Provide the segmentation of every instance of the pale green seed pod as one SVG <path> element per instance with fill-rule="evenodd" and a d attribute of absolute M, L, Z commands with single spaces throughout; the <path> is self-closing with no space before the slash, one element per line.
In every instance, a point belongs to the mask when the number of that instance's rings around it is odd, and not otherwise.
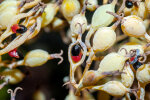
<path fill-rule="evenodd" d="M 138 8 L 135 6 L 132 8 L 132 11 L 133 15 L 136 15 L 143 19 L 145 19 L 147 16 L 147 12 L 145 7 L 145 3 L 144 2 L 140 2 Z"/>
<path fill-rule="evenodd" d="M 52 22 L 52 28 L 58 30 L 58 29 L 62 29 L 64 24 L 64 20 L 61 19 L 57 17 L 56 16 Z"/>
<path fill-rule="evenodd" d="M 87 20 L 84 14 L 78 14 L 74 16 L 71 22 L 71 23 L 70 27 L 72 32 L 75 34 L 84 33 L 87 27 Z"/>
<path fill-rule="evenodd" d="M 107 55 L 106 55 L 100 63 L 99 66 L 98 70 L 100 74 L 101 73 L 104 72 L 117 71 L 117 70 L 122 71 L 126 60 L 127 60 L 127 58 L 123 56 L 118 54 L 119 53 L 111 53 Z"/>
<path fill-rule="evenodd" d="M 18 12 L 18 7 L 17 9 L 18 5 L 18 2 L 14 0 L 10 1 L 3 1 L 0 5 L 0 29 L 6 29 L 7 27 L 10 23 L 10 22 L 14 16 L 16 16 Z"/>
<path fill-rule="evenodd" d="M 72 90 L 70 90 L 68 95 L 66 96 L 65 100 L 78 100 L 79 99 L 77 95 L 76 97 L 74 93 Z"/>
<path fill-rule="evenodd" d="M 146 32 L 146 28 L 144 24 L 142 19 L 140 17 L 133 15 L 129 15 L 131 16 L 124 17 L 121 23 L 121 28 L 124 33 L 125 34 L 129 36 L 138 37 L 144 36 Z"/>
<path fill-rule="evenodd" d="M 93 11 L 97 8 L 98 4 L 98 0 L 88 0 L 88 3 L 86 8 L 91 11 Z M 85 4 L 83 3 L 87 0 L 81 0 L 82 4 Z"/>
<path fill-rule="evenodd" d="M 114 1 L 110 4 L 103 5 L 96 9 L 97 10 L 93 13 L 95 14 L 93 15 L 90 29 L 86 36 L 85 43 L 88 49 L 92 46 L 91 45 L 89 41 L 90 41 L 91 37 L 94 33 L 99 27 L 105 27 L 112 23 L 112 22 L 114 18 L 115 17 L 107 13 L 107 11 L 111 12 L 115 12 L 115 6 L 117 2 L 117 0 L 112 0 Z"/>
<path fill-rule="evenodd" d="M 108 82 L 103 85 L 93 87 L 92 89 L 100 90 L 104 91 L 109 94 L 113 96 L 117 96 L 120 97 L 124 95 L 130 91 L 130 89 L 126 88 L 121 82 L 115 81 L 110 81 Z"/>
<path fill-rule="evenodd" d="M 105 27 L 112 23 L 112 22 L 114 18 L 115 17 L 105 12 L 109 11 L 114 13 L 115 12 L 114 8 L 115 9 L 116 0 L 115 0 L 110 4 L 103 5 L 96 9 L 96 11 L 95 11 L 93 16 L 92 19 L 91 27 L 96 28 L 103 27 L 101 26 Z"/>
<path fill-rule="evenodd" d="M 86 72 L 83 78 L 82 85 L 83 87 L 95 85 L 95 84 L 99 79 L 98 75 L 99 76 L 100 76 L 98 72 L 93 70 L 90 70 Z M 103 76 L 104 76 L 104 75 L 103 74 Z M 81 87 L 81 86 L 80 85 L 80 87 Z"/>
<path fill-rule="evenodd" d="M 136 77 L 139 82 L 146 85 L 146 84 L 150 83 L 150 65 L 149 64 L 145 64 L 141 66 L 137 69 L 136 73 Z"/>
<path fill-rule="evenodd" d="M 128 42 L 130 43 L 126 43 L 125 45 L 122 45 L 118 51 L 118 55 L 119 54 L 123 56 L 126 56 L 127 55 L 126 52 L 127 51 L 128 54 L 130 52 L 130 50 L 137 49 L 141 52 L 139 53 L 142 54 L 144 53 L 144 49 L 142 45 L 136 44 L 138 43 Z M 123 48 L 127 50 L 126 51 L 124 50 L 120 50 L 122 49 L 123 49 Z"/>
<path fill-rule="evenodd" d="M 56 4 L 48 3 L 45 9 L 44 10 L 44 11 L 42 15 L 42 27 L 44 27 L 51 23 L 54 18 L 54 17 L 56 14 L 59 8 L 60 7 Z"/>
<path fill-rule="evenodd" d="M 150 14 L 150 0 L 145 0 L 145 4 L 148 11 Z"/>
<path fill-rule="evenodd" d="M 9 80 L 9 83 L 12 84 L 16 84 L 22 81 L 25 75 L 19 70 L 17 69 L 8 69 L 4 70 L 1 74 L 3 77 L 4 75 L 4 80 L 7 81 Z"/>
<path fill-rule="evenodd" d="M 61 11 L 65 18 L 70 22 L 74 16 L 80 12 L 80 4 L 78 0 L 63 0 L 63 1 L 61 5 Z"/>
<path fill-rule="evenodd" d="M 33 67 L 40 66 L 44 64 L 49 60 L 49 56 L 48 52 L 47 52 L 43 50 L 37 49 L 38 50 L 33 50 L 28 53 L 27 54 L 24 59 L 24 63 L 26 66 Z"/>
<path fill-rule="evenodd" d="M 124 86 L 128 88 L 130 88 L 132 86 L 134 79 L 134 74 L 131 68 L 130 69 L 130 65 L 128 65 L 124 67 L 123 72 L 121 75 L 121 81 Z"/>
<path fill-rule="evenodd" d="M 98 29 L 95 34 L 93 40 L 93 50 L 96 51 L 103 51 L 108 49 L 109 48 L 115 43 L 116 39 L 116 34 L 114 30 L 110 27 L 102 27 Z"/>

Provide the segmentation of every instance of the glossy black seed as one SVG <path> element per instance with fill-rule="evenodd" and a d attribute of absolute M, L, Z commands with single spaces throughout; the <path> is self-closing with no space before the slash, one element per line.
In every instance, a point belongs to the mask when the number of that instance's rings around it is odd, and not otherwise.
<path fill-rule="evenodd" d="M 13 40 L 17 37 L 15 33 L 11 35 L 11 40 Z"/>
<path fill-rule="evenodd" d="M 20 60 L 24 59 L 24 56 L 18 49 L 17 52 L 19 56 L 20 57 L 16 59 Z"/>
<path fill-rule="evenodd" d="M 26 32 L 27 30 L 27 28 L 23 25 L 19 25 L 20 28 L 16 30 L 17 33 L 21 33 L 21 34 Z"/>
<path fill-rule="evenodd" d="M 127 8 L 132 8 L 133 6 L 133 2 L 128 0 L 127 0 L 125 4 Z"/>
<path fill-rule="evenodd" d="M 133 64 L 134 69 L 136 70 L 143 64 L 141 63 L 137 61 L 137 62 Z"/>
<path fill-rule="evenodd" d="M 75 45 L 72 49 L 71 54 L 72 52 L 72 56 L 78 56 L 80 54 L 81 48 L 79 45 Z"/>

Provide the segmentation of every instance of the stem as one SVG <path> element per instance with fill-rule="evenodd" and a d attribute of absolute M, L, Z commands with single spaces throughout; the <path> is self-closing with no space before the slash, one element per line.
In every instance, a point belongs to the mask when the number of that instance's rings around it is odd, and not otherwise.
<path fill-rule="evenodd" d="M 145 33 L 144 36 L 148 42 L 150 42 L 150 38 L 149 34 Z"/>
<path fill-rule="evenodd" d="M 92 35 L 93 35 L 96 30 L 96 29 L 91 27 L 85 38 L 85 43 L 88 49 L 91 48 L 90 40 Z"/>
<path fill-rule="evenodd" d="M 125 4 L 126 0 L 123 0 L 122 4 L 118 11 L 117 10 L 117 14 L 119 14 L 124 10 L 125 6 Z"/>

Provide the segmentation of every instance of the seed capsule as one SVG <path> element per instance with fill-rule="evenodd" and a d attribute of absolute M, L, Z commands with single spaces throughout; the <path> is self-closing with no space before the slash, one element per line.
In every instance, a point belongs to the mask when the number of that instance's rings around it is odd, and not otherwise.
<path fill-rule="evenodd" d="M 93 11 L 97 8 L 98 4 L 98 1 L 96 0 L 88 0 L 88 3 L 86 8 L 91 11 Z M 81 3 L 84 4 L 84 2 L 87 0 L 81 0 Z"/>
<path fill-rule="evenodd" d="M 146 32 L 146 28 L 144 24 L 142 19 L 140 17 L 133 15 L 125 17 L 124 17 L 121 23 L 121 28 L 124 33 L 129 36 L 138 37 L 144 37 L 148 40 L 146 41 L 150 41 L 150 37 L 149 36 Z"/>
<path fill-rule="evenodd" d="M 5 81 L 9 80 L 9 83 L 12 84 L 16 84 L 22 81 L 24 77 L 24 75 L 20 70 L 16 69 L 8 69 L 4 70 L 1 74 L 2 76 L 6 76 L 4 78 Z"/>
<path fill-rule="evenodd" d="M 112 28 L 110 27 L 101 27 L 103 28 L 99 28 L 96 32 L 93 39 L 93 47 L 94 51 L 103 51 L 108 49 L 109 48 L 115 43 L 116 39 L 116 34 Z"/>
<path fill-rule="evenodd" d="M 78 14 L 74 16 L 71 22 L 71 23 L 70 27 L 72 32 L 76 35 L 78 35 L 80 33 L 84 33 L 87 27 L 87 20 L 84 14 Z"/>
<path fill-rule="evenodd" d="M 17 15 L 18 11 L 17 6 L 18 6 L 18 2 L 14 0 L 10 0 L 12 1 L 3 1 L 0 5 L 0 23 L 1 29 L 6 29 L 7 27 L 10 23 L 13 17 Z"/>
<path fill-rule="evenodd" d="M 115 9 L 116 0 L 115 0 L 110 4 L 103 5 L 96 9 L 96 12 L 95 10 L 94 14 L 92 18 L 92 23 L 91 24 L 92 26 L 90 27 L 96 28 L 96 29 L 103 26 L 105 27 L 112 23 L 112 22 L 114 18 L 115 17 L 105 12 L 107 11 L 114 12 L 115 12 L 114 8 Z"/>
<path fill-rule="evenodd" d="M 121 75 L 121 81 L 124 86 L 128 88 L 130 88 L 132 86 L 134 79 L 134 74 L 131 68 L 130 67 L 129 63 L 128 65 L 124 67 L 123 72 Z"/>
<path fill-rule="evenodd" d="M 111 53 L 107 55 L 103 58 L 103 59 L 99 65 L 98 71 L 100 72 L 98 73 L 113 71 L 118 71 L 116 70 L 122 71 L 126 60 L 127 60 L 127 58 L 123 56 L 118 54 L 119 53 Z"/>
<path fill-rule="evenodd" d="M 150 0 L 145 0 L 145 1 L 146 9 L 147 7 L 149 14 L 150 12 Z"/>
<path fill-rule="evenodd" d="M 59 10 L 59 6 L 55 4 L 50 3 L 49 2 L 44 10 L 43 14 L 42 15 L 42 27 L 44 27 L 51 23 L 54 18 L 54 17 L 58 11 Z"/>
<path fill-rule="evenodd" d="M 145 64 L 143 65 L 139 68 L 138 69 L 136 73 L 136 77 L 139 82 L 143 84 L 148 84 L 150 81 L 150 75 L 149 71 L 150 73 L 150 68 L 149 64 Z"/>
<path fill-rule="evenodd" d="M 90 42 L 89 42 L 91 37 L 94 33 L 99 27 L 105 27 L 112 23 L 112 22 L 114 18 L 115 17 L 109 14 L 105 12 L 108 12 L 106 11 L 115 12 L 115 7 L 117 0 L 112 0 L 114 1 L 110 4 L 103 5 L 96 9 L 96 11 L 95 11 L 93 16 L 92 19 L 91 26 L 89 32 L 88 31 L 85 41 L 86 46 L 87 44 L 87 48 L 90 48 L 91 47 Z"/>
<path fill-rule="evenodd" d="M 74 16 L 80 12 L 80 4 L 78 0 L 63 0 L 63 2 L 61 6 L 61 10 L 65 18 L 70 22 Z"/>
<path fill-rule="evenodd" d="M 125 56 L 128 55 L 126 54 L 126 51 L 129 53 L 131 50 L 133 50 L 133 49 L 138 49 L 140 54 L 143 54 L 144 53 L 144 49 L 143 49 L 142 45 L 139 45 L 140 44 L 134 43 L 134 42 L 130 42 L 125 44 L 126 44 L 120 47 L 120 49 L 118 50 L 118 54 L 122 55 L 122 56 Z M 121 50 L 123 47 L 125 50 Z M 125 50 L 127 50 L 125 51 Z"/>
<path fill-rule="evenodd" d="M 129 92 L 131 90 L 127 88 L 120 82 L 116 81 L 110 81 L 108 82 L 103 85 L 93 87 L 92 89 L 99 90 L 100 90 L 104 91 L 113 96 L 122 96 Z"/>
<path fill-rule="evenodd" d="M 43 50 L 37 49 L 38 50 L 33 50 L 31 51 L 25 56 L 24 61 L 25 65 L 30 67 L 34 67 L 43 65 L 44 64 L 48 61 L 49 57 L 49 56 L 48 52 L 47 52 Z"/>
<path fill-rule="evenodd" d="M 145 3 L 144 2 L 140 2 L 138 7 L 134 6 L 132 10 L 132 14 L 135 15 L 139 16 L 140 18 L 145 19 L 147 16 L 147 12 L 145 7 Z"/>

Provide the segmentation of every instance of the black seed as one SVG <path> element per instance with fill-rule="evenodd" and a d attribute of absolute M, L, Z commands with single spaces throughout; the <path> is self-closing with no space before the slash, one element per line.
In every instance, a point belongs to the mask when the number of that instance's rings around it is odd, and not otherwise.
<path fill-rule="evenodd" d="M 136 70 L 143 64 L 141 63 L 137 61 L 137 62 L 133 64 L 134 69 Z"/>
<path fill-rule="evenodd" d="M 78 56 L 80 54 L 81 48 L 79 45 L 75 45 L 72 49 L 71 54 L 72 52 L 72 56 Z"/>
<path fill-rule="evenodd" d="M 127 8 L 132 8 L 133 6 L 133 2 L 128 0 L 127 0 L 125 4 Z"/>
<path fill-rule="evenodd" d="M 19 25 L 20 28 L 16 30 L 17 33 L 21 33 L 21 34 L 27 31 L 27 28 L 23 25 Z"/>
<path fill-rule="evenodd" d="M 11 40 L 13 40 L 17 37 L 15 33 L 14 32 L 11 36 Z"/>

